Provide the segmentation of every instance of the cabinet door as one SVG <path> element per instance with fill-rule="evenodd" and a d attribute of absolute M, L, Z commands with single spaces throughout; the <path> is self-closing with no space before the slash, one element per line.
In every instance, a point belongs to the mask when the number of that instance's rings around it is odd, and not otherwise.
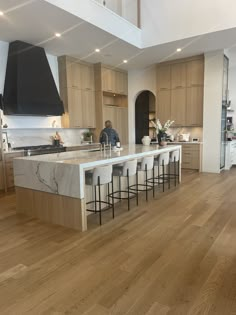
<path fill-rule="evenodd" d="M 117 71 L 115 71 L 115 80 L 116 78 L 115 85 L 115 89 L 116 93 L 124 95 L 127 95 L 128 93 L 128 81 L 127 74 L 123 72 Z"/>
<path fill-rule="evenodd" d="M 68 62 L 66 63 L 67 81 L 67 87 L 70 88 L 81 88 L 80 70 L 80 64 L 76 62 Z M 61 69 L 60 71 L 62 71 Z"/>
<path fill-rule="evenodd" d="M 3 163 L 4 162 L 0 161 L 0 190 L 3 190 L 4 188 L 4 183 L 3 168 Z"/>
<path fill-rule="evenodd" d="M 171 91 L 169 90 L 161 90 L 157 95 L 157 117 L 161 122 L 163 124 L 169 119 L 171 119 Z"/>
<path fill-rule="evenodd" d="M 69 88 L 71 89 L 68 89 L 68 110 L 70 122 L 70 127 L 76 127 L 80 128 L 84 127 L 83 120 L 83 114 L 82 107 L 83 109 L 82 102 L 82 91 L 78 89 Z"/>
<path fill-rule="evenodd" d="M 105 123 L 106 120 L 110 120 L 112 123 L 112 127 L 115 129 L 117 129 L 117 110 L 116 112 L 117 107 L 115 106 L 110 106 L 104 105 L 103 108 L 103 122 Z"/>
<path fill-rule="evenodd" d="M 171 65 L 171 88 L 173 89 L 177 88 L 181 88 L 186 87 L 186 63 L 177 63 L 179 64 L 175 64 Z"/>
<path fill-rule="evenodd" d="M 127 108 L 117 107 L 116 110 L 117 126 L 117 130 L 121 144 L 127 144 L 128 142 L 128 110 Z"/>
<path fill-rule="evenodd" d="M 185 88 L 180 89 L 180 88 L 171 91 L 171 120 L 174 120 L 174 126 L 185 126 L 186 105 L 186 90 Z"/>
<path fill-rule="evenodd" d="M 186 126 L 202 126 L 203 124 L 203 86 L 195 86 L 193 87 L 187 88 L 186 105 Z"/>
<path fill-rule="evenodd" d="M 90 128 L 95 128 L 95 92 L 91 90 L 82 90 L 82 96 L 83 114 L 83 127 Z"/>
<path fill-rule="evenodd" d="M 170 89 L 171 75 L 170 68 L 171 70 L 170 65 L 162 65 L 157 67 L 157 89 L 158 91 L 163 90 Z"/>
<path fill-rule="evenodd" d="M 102 70 L 102 89 L 103 91 L 112 92 L 114 93 L 115 91 L 115 71 L 111 70 L 113 69 L 105 68 L 105 66 Z"/>
<path fill-rule="evenodd" d="M 204 60 L 202 59 L 198 60 L 195 60 L 187 62 L 187 85 L 188 87 L 195 86 L 203 85 L 204 83 Z"/>
<path fill-rule="evenodd" d="M 95 90 L 94 83 L 94 71 L 93 67 L 88 65 L 82 64 L 80 66 L 81 87 L 81 89 L 88 90 Z"/>

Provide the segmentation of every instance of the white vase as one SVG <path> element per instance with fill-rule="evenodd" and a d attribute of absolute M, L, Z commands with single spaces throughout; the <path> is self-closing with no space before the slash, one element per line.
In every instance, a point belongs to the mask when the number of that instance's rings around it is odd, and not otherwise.
<path fill-rule="evenodd" d="M 142 139 L 143 146 L 144 145 L 149 146 L 151 141 L 151 138 L 148 136 L 144 136 Z"/>

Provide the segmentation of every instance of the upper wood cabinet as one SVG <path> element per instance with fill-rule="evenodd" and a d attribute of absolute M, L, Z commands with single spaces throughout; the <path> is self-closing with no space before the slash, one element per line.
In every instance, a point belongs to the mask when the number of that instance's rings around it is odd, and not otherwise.
<path fill-rule="evenodd" d="M 174 126 L 202 126 L 203 122 L 203 101 L 204 79 L 204 60 L 203 56 L 196 56 L 194 57 L 171 61 L 167 63 L 157 65 L 157 115 L 160 120 L 164 122 L 169 119 L 174 120 L 175 121 Z"/>
<path fill-rule="evenodd" d="M 171 120 L 174 120 L 174 126 L 185 126 L 186 124 L 186 89 L 184 88 L 177 88 L 179 89 L 175 89 L 171 90 Z"/>
<path fill-rule="evenodd" d="M 203 85 L 204 83 L 204 63 L 203 59 L 198 59 L 200 60 L 194 60 L 187 62 L 186 66 L 187 72 L 187 85 L 188 87 L 195 86 Z"/>
<path fill-rule="evenodd" d="M 203 106 L 202 108 L 203 100 L 203 90 L 202 86 L 195 86 L 187 88 L 186 101 L 186 126 L 202 126 L 203 124 Z"/>
<path fill-rule="evenodd" d="M 171 67 L 171 89 L 180 88 L 186 87 L 186 63 L 181 62 L 181 63 L 172 64 Z"/>
<path fill-rule="evenodd" d="M 157 89 L 158 91 L 163 90 L 170 89 L 171 85 L 170 86 L 171 80 L 171 76 L 170 65 L 163 65 L 161 66 L 157 66 L 157 77 L 156 75 L 157 81 Z"/>
<path fill-rule="evenodd" d="M 84 127 L 89 128 L 95 128 L 96 126 L 95 107 L 95 91 L 89 90 L 83 90 L 82 92 L 83 116 L 84 123 Z"/>
<path fill-rule="evenodd" d="M 119 70 L 115 70 L 104 66 L 102 66 L 101 74 L 102 76 L 102 86 L 101 84 L 102 91 L 119 94 L 124 95 L 128 95 L 128 78 L 127 73 Z"/>
<path fill-rule="evenodd" d="M 119 71 L 115 71 L 115 85 L 116 93 L 123 95 L 128 95 L 128 78 L 127 73 Z"/>
<path fill-rule="evenodd" d="M 82 99 L 82 90 L 72 88 L 68 88 L 68 98 L 67 102 L 68 106 L 69 122 L 71 124 L 67 127 L 83 128 L 84 126 L 83 112 Z"/>
<path fill-rule="evenodd" d="M 103 67 L 102 70 L 102 89 L 103 91 L 115 93 L 116 87 L 116 80 L 115 71 L 109 68 Z"/>
<path fill-rule="evenodd" d="M 65 56 L 63 56 L 58 58 L 59 70 L 59 78 L 60 88 L 66 88 L 64 87 L 73 88 L 81 88 L 81 84 L 80 65 L 78 61 L 79 60 Z"/>
<path fill-rule="evenodd" d="M 165 123 L 171 116 L 171 90 L 160 90 L 158 94 L 157 95 L 157 118 L 162 122 L 160 123 Z"/>
<path fill-rule="evenodd" d="M 80 75 L 81 85 L 81 89 L 88 90 L 94 90 L 94 69 L 92 65 L 82 64 L 80 66 Z"/>

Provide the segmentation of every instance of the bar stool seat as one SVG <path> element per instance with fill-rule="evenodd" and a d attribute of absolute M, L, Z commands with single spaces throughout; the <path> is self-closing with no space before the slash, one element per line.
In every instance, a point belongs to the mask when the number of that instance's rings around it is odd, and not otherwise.
<path fill-rule="evenodd" d="M 128 202 L 128 210 L 130 210 L 130 199 L 137 197 L 136 198 L 136 203 L 138 206 L 138 192 L 136 191 L 132 191 L 130 188 L 129 181 L 130 177 L 136 175 L 136 185 L 138 184 L 137 180 L 137 159 L 133 159 L 125 162 L 121 165 L 114 165 L 113 168 L 113 176 L 115 176 L 119 177 L 119 189 L 110 194 L 111 197 L 112 195 L 114 199 L 121 200 L 127 200 Z M 121 187 L 121 181 L 120 181 L 122 177 L 126 177 L 127 181 L 127 188 L 122 190 Z"/>
<path fill-rule="evenodd" d="M 102 223 L 102 212 L 111 208 L 112 210 L 112 216 L 114 219 L 114 200 L 112 197 L 112 202 L 110 202 L 109 184 L 111 183 L 112 189 L 112 193 L 113 191 L 113 182 L 112 169 L 112 165 L 109 165 L 105 166 L 101 166 L 96 168 L 92 171 L 87 171 L 85 174 L 85 184 L 87 185 L 94 186 L 95 198 L 94 200 L 86 203 L 86 205 L 94 204 L 94 209 L 88 208 L 85 209 L 90 212 L 99 213 L 99 220 L 100 226 Z M 101 186 L 107 184 L 108 186 L 108 201 L 102 200 L 101 195 Z M 97 200 L 97 186 L 98 188 L 98 193 L 99 195 Z M 105 208 L 102 208 L 102 205 L 105 205 Z"/>
<path fill-rule="evenodd" d="M 148 201 L 148 192 L 149 190 L 153 190 L 153 197 L 154 195 L 154 185 L 153 185 L 149 182 L 148 175 L 148 171 L 151 170 L 153 171 L 153 177 L 154 175 L 154 156 L 147 156 L 142 158 L 141 162 L 138 162 L 137 167 L 137 171 L 141 172 L 141 171 L 145 172 L 145 183 L 143 184 L 131 185 L 130 188 L 132 190 L 136 189 L 137 193 L 139 191 L 145 191 L 146 193 L 146 201 Z"/>

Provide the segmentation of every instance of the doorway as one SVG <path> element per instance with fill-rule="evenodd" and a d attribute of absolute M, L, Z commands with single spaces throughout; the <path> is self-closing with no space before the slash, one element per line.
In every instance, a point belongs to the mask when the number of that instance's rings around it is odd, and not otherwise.
<path fill-rule="evenodd" d="M 149 135 L 152 139 L 156 138 L 156 134 L 155 129 L 150 123 L 150 119 L 151 120 L 155 119 L 156 111 L 156 100 L 155 96 L 151 91 L 147 90 L 145 90 L 140 93 L 137 97 L 135 103 L 135 143 L 137 144 L 141 144 L 143 136 L 145 136 Z"/>

